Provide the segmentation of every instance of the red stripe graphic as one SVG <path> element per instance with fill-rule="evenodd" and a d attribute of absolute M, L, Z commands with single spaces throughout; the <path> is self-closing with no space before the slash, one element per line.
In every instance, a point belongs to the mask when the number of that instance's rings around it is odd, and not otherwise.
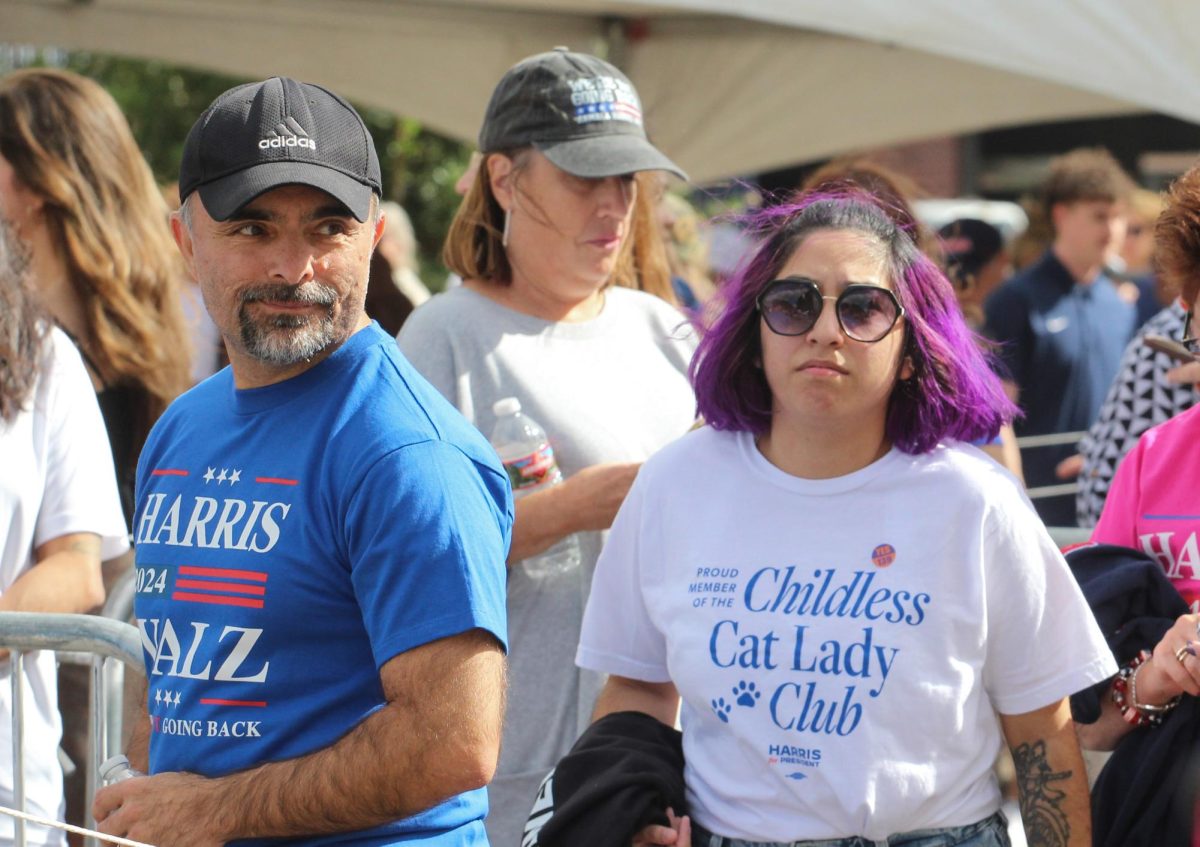
<path fill-rule="evenodd" d="M 259 582 L 267 582 L 268 573 L 243 570 L 212 568 L 193 566 L 182 566 L 177 570 L 181 576 L 203 576 L 227 579 L 238 579 L 251 580 Z"/>
<path fill-rule="evenodd" d="M 255 477 L 255 482 L 260 483 L 275 484 L 279 485 L 292 486 L 298 485 L 298 480 L 281 478 L 267 477 Z"/>
<path fill-rule="evenodd" d="M 239 597 L 231 597 L 175 591 L 172 595 L 173 600 L 221 605 L 226 605 L 260 609 L 264 607 L 264 601 Z"/>
<path fill-rule="evenodd" d="M 155 469 L 151 471 L 151 476 L 180 476 L 184 477 L 189 476 L 189 472 L 187 470 L 177 469 Z"/>
<path fill-rule="evenodd" d="M 226 582 L 214 582 L 202 580 L 177 579 L 175 584 L 176 588 L 182 588 L 229 592 L 259 596 L 265 596 L 265 586 Z"/>
<path fill-rule="evenodd" d="M 261 708 L 268 706 L 266 701 L 249 701 L 205 698 L 201 698 L 199 702 L 205 705 L 232 706 L 254 707 Z"/>

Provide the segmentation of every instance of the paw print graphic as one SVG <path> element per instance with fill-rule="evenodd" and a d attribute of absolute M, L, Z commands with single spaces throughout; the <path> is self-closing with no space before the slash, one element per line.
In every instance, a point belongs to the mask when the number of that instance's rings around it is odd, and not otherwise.
<path fill-rule="evenodd" d="M 732 693 L 738 705 L 745 707 L 752 708 L 757 705 L 757 701 L 761 698 L 761 693 L 754 682 L 739 681 L 737 685 L 732 688 Z"/>
<path fill-rule="evenodd" d="M 727 723 L 729 722 L 729 715 L 732 710 L 732 705 L 726 702 L 722 696 L 711 701 L 712 707 L 715 713 L 720 720 Z"/>

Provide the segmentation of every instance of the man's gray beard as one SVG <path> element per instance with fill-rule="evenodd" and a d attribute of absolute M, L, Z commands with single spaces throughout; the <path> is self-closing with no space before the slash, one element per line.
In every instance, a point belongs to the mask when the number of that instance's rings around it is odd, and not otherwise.
<path fill-rule="evenodd" d="M 285 286 L 261 286 L 244 293 L 239 313 L 241 340 L 246 352 L 259 361 L 276 366 L 292 366 L 312 359 L 336 342 L 337 334 L 333 316 L 333 305 L 336 300 L 336 291 L 316 283 L 310 282 L 296 288 Z M 326 312 L 315 317 L 311 315 L 279 314 L 256 320 L 251 315 L 245 304 L 264 299 L 276 299 L 289 302 L 303 302 L 326 306 Z"/>

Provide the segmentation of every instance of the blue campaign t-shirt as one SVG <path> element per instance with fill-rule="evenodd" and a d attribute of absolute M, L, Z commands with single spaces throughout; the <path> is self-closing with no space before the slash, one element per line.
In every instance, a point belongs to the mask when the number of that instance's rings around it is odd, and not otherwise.
<path fill-rule="evenodd" d="M 153 430 L 139 463 L 135 532 L 137 565 L 136 610 L 147 667 L 151 773 L 185 770 L 213 777 L 328 747 L 385 703 L 378 670 L 389 658 L 429 642 L 480 627 L 505 643 L 505 564 L 513 515 L 509 483 L 490 445 L 403 359 L 392 338 L 374 325 L 354 334 L 330 357 L 295 378 L 259 389 L 236 390 L 228 368 L 191 390 L 170 407 Z M 311 838 L 307 843 L 387 844 L 417 838 L 450 845 L 481 841 L 487 794 L 482 789 L 462 794 L 413 817 L 364 831 Z"/>

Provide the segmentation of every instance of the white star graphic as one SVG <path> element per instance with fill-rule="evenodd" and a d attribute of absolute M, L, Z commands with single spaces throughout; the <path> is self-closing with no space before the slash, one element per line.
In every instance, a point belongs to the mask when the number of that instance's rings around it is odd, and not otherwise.
<path fill-rule="evenodd" d="M 218 484 L 220 484 L 227 480 L 227 474 L 226 469 L 222 468 L 220 472 L 217 477 Z"/>
<path fill-rule="evenodd" d="M 156 690 L 155 697 L 155 703 L 162 703 L 162 690 Z"/>
<path fill-rule="evenodd" d="M 178 706 L 180 703 L 180 694 L 177 690 L 174 694 L 174 705 Z"/>
<path fill-rule="evenodd" d="M 205 474 L 203 476 L 204 481 L 205 479 L 206 484 L 212 481 L 214 477 L 214 468 L 208 467 Z"/>
<path fill-rule="evenodd" d="M 228 478 L 231 485 L 232 485 L 240 481 L 240 477 L 241 471 L 238 469 L 232 472 Z"/>

